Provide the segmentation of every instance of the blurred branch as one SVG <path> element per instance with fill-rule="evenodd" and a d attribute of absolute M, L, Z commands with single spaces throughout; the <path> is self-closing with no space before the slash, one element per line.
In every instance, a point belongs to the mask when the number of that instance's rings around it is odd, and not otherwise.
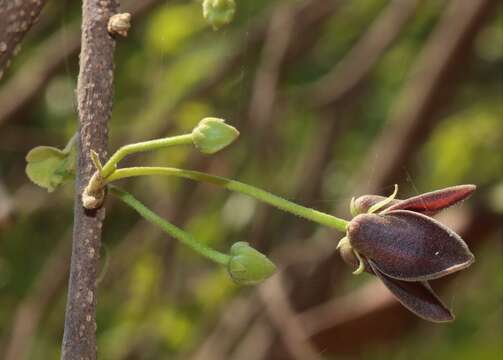
<path fill-rule="evenodd" d="M 259 287 L 259 292 L 269 317 L 272 321 L 278 333 L 292 358 L 300 360 L 317 359 L 321 358 L 317 351 L 310 343 L 305 332 L 304 323 L 300 321 L 296 317 L 296 313 L 291 305 L 283 285 L 283 277 L 281 272 L 280 272 Z"/>
<path fill-rule="evenodd" d="M 304 3 L 300 6 L 284 5 L 278 7 L 272 16 L 265 39 L 265 43 L 262 49 L 259 66 L 256 72 L 250 104 L 249 115 L 250 121 L 255 122 L 254 127 L 259 132 L 270 122 L 273 115 L 276 98 L 276 94 L 280 79 L 283 72 L 282 68 L 286 62 L 293 62 L 306 53 L 309 49 L 315 45 L 324 24 L 334 13 L 339 5 L 339 1 L 324 1 L 312 0 Z"/>
<path fill-rule="evenodd" d="M 453 0 L 448 6 L 427 42 L 412 70 L 410 78 L 396 100 L 391 112 L 391 116 L 381 134 L 368 151 L 368 155 L 361 172 L 357 177 L 358 191 L 372 193 L 379 191 L 382 186 L 396 182 L 395 178 L 417 147 L 421 145 L 430 132 L 437 118 L 438 110 L 445 106 L 446 102 L 453 96 L 456 83 L 454 74 L 460 76 L 462 67 L 469 56 L 475 36 L 483 24 L 492 7 L 498 2 L 494 0 Z M 376 159 L 379 163 L 378 170 L 376 166 Z"/>
<path fill-rule="evenodd" d="M 55 75 L 69 57 L 76 55 L 80 47 L 80 21 L 66 26 L 62 28 L 53 34 L 33 51 L 33 55 L 23 65 L 23 69 L 14 74 L 11 79 L 0 88 L 0 127 L 7 121 L 12 119 L 34 100 L 47 85 L 49 80 Z M 122 6 L 134 16 L 138 17 L 148 12 L 156 5 L 160 4 L 161 0 L 147 0 L 137 1 L 131 0 Z"/>
<path fill-rule="evenodd" d="M 337 354 L 353 354 L 361 351 L 377 341 L 390 340 L 400 336 L 406 325 L 413 320 L 413 316 L 401 307 L 382 283 L 374 279 L 367 284 L 343 297 L 335 299 L 301 313 L 298 320 L 305 324 L 306 330 L 318 347 Z M 329 346 L 332 341 L 333 345 Z"/>
<path fill-rule="evenodd" d="M 272 115 L 274 106 L 281 67 L 284 62 L 292 36 L 292 32 L 294 24 L 294 16 L 292 6 L 283 5 L 275 11 L 270 22 L 265 41 L 261 54 L 261 58 L 259 66 L 256 72 L 250 103 L 249 112 L 249 117 L 254 123 L 254 129 L 261 133 L 264 126 L 269 122 Z"/>
<path fill-rule="evenodd" d="M 23 64 L 22 69 L 14 74 L 9 81 L 0 88 L 0 126 L 8 120 L 13 118 L 19 112 L 26 108 L 47 84 L 49 79 L 54 75 L 64 63 L 66 59 L 76 53 L 80 46 L 80 33 L 78 23 L 69 30 L 63 29 L 52 35 L 34 50 L 32 56 Z"/>
<path fill-rule="evenodd" d="M 370 26 L 368 30 L 334 68 L 310 87 L 307 91 L 310 102 L 317 108 L 323 108 L 340 104 L 347 100 L 359 86 L 367 79 L 369 74 L 388 48 L 394 43 L 415 12 L 419 0 L 392 0 L 386 8 L 380 13 L 378 17 Z"/>
<path fill-rule="evenodd" d="M 113 78 L 115 41 L 108 33 L 107 28 L 108 18 L 117 12 L 118 4 L 113 0 L 84 0 L 83 5 L 80 68 L 77 90 L 79 117 L 79 139 L 75 198 L 73 243 L 70 274 L 61 359 L 96 359 L 96 308 L 97 296 L 96 292 L 102 229 L 105 212 L 105 208 L 89 211 L 84 209 L 81 200 L 81 194 L 95 170 L 90 155 L 91 149 L 99 154 L 103 162 L 107 155 L 108 133 L 107 124 L 111 115 L 113 96 Z"/>
<path fill-rule="evenodd" d="M 230 304 L 225 304 L 225 309 L 217 325 L 212 331 L 204 340 L 191 359 L 196 360 L 219 360 L 229 358 L 227 356 L 244 331 L 248 328 L 253 319 L 259 313 L 260 303 L 255 295 L 245 297 L 241 296 L 236 299 Z M 234 357 L 238 359 L 241 357 Z"/>
<path fill-rule="evenodd" d="M 20 303 L 15 311 L 14 315 L 12 328 L 4 357 L 5 360 L 22 360 L 27 359 L 30 353 L 32 341 L 37 330 L 40 321 L 43 315 L 51 303 L 59 294 L 64 287 L 69 266 L 70 260 L 69 256 L 70 246 L 70 232 L 61 239 L 47 259 L 38 274 L 26 296 Z"/>
<path fill-rule="evenodd" d="M 16 55 L 20 48 L 20 43 L 28 31 L 38 19 L 40 13 L 47 0 L 15 0 L 0 0 L 0 26 L 0 81 L 4 73 L 10 64 L 12 57 Z"/>
<path fill-rule="evenodd" d="M 239 346 L 230 353 L 225 359 L 238 359 L 255 360 L 272 359 L 267 357 L 267 351 L 275 342 L 275 334 L 269 323 L 264 315 L 258 315 L 257 317 L 247 329 L 245 336 L 239 341 Z"/>
<path fill-rule="evenodd" d="M 0 179 L 0 229 L 8 222 L 12 211 L 12 206 L 13 206 L 11 197 L 9 194 L 2 181 Z"/>
<path fill-rule="evenodd" d="M 294 8 L 295 14 L 293 32 L 293 38 L 295 39 L 288 50 L 288 54 L 287 59 L 291 62 L 306 54 L 316 43 L 322 34 L 326 23 L 336 12 L 344 2 L 340 0 L 306 0 Z"/>
<path fill-rule="evenodd" d="M 294 196 L 311 199 L 316 197 L 321 188 L 321 179 L 330 159 L 334 142 L 342 127 L 341 121 L 344 117 L 343 113 L 347 112 L 354 102 L 355 93 L 368 78 L 372 70 L 388 49 L 398 38 L 404 28 L 415 13 L 417 5 L 417 0 L 393 0 L 379 15 L 375 21 L 370 25 L 369 29 L 343 58 L 330 72 L 307 89 L 307 97 L 314 106 L 322 112 L 325 118 L 321 123 L 318 136 L 318 144 L 300 168 L 301 179 L 296 187 L 299 191 Z"/>

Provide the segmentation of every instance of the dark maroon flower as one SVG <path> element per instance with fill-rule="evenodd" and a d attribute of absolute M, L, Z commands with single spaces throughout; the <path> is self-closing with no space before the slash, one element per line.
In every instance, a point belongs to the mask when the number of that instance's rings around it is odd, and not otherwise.
<path fill-rule="evenodd" d="M 439 278 L 470 266 L 474 261 L 474 257 L 460 236 L 429 216 L 468 197 L 475 189 L 475 185 L 461 185 L 423 194 L 404 200 L 393 199 L 395 194 L 388 198 L 372 195 L 366 195 L 352 201 L 351 211 L 355 216 L 349 223 L 346 236 L 339 245 L 340 253 L 343 259 L 354 268 L 358 268 L 355 273 L 366 271 L 377 276 L 402 304 L 417 315 L 427 320 L 438 322 L 454 320 L 453 315 L 432 290 L 427 281 Z"/>

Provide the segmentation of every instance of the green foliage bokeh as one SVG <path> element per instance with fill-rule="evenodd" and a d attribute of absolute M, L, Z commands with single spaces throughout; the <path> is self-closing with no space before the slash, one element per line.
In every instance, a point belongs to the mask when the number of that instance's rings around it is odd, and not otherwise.
<path fill-rule="evenodd" d="M 192 166 L 245 181 L 290 198 L 296 190 L 296 201 L 316 208 L 331 209 L 347 214 L 355 174 L 366 157 L 373 140 L 380 134 L 421 50 L 444 9 L 440 1 L 424 1 L 399 38 L 375 66 L 350 111 L 326 118 L 303 99 L 303 91 L 333 68 L 342 59 L 388 3 L 376 0 L 346 2 L 327 22 L 309 52 L 290 59 L 279 81 L 279 109 L 265 131 L 256 131 L 249 122 L 250 100 L 261 55 L 258 49 L 244 45 L 250 39 L 250 24 L 266 19 L 271 1 L 237 1 L 237 14 L 232 24 L 214 32 L 202 18 L 200 1 L 160 2 L 151 12 L 135 20 L 128 38 L 119 40 L 116 56 L 116 93 L 110 129 L 110 150 L 126 143 L 190 131 L 203 116 L 221 117 L 240 130 L 242 136 L 211 163 L 188 147 L 133 157 L 130 162 L 177 166 Z M 252 291 L 236 288 L 223 270 L 176 246 L 160 232 L 144 225 L 134 212 L 117 203 L 110 202 L 103 234 L 109 265 L 100 284 L 98 308 L 98 337 L 100 358 L 187 359 L 202 344 L 232 299 Z M 76 130 L 74 97 L 67 91 L 75 86 L 78 69 L 77 58 L 71 56 L 20 118 L 3 125 L 0 141 L 0 176 L 15 201 L 16 216 L 0 232 L 0 339 L 8 339 L 15 309 L 33 290 L 33 283 L 59 243 L 69 242 L 72 221 L 73 187 L 69 183 L 50 195 L 32 185 L 23 175 L 25 152 L 37 145 L 63 146 Z M 503 186 L 502 12 L 492 16 L 477 35 L 469 63 L 450 102 L 443 107 L 433 131 L 403 169 L 400 178 L 402 196 L 462 183 L 476 183 L 485 195 L 473 200 L 489 204 L 501 215 L 503 196 L 490 198 L 487 190 Z M 458 314 L 456 322 L 442 327 L 421 323 L 393 342 L 372 345 L 359 356 L 364 359 L 467 359 L 494 360 L 502 358 L 503 266 L 501 256 L 501 232 L 492 233 L 477 254 L 477 264 L 457 278 L 443 294 Z M 268 238 L 250 238 L 258 230 L 252 226 L 255 214 L 259 218 L 261 207 L 210 186 L 195 187 L 182 181 L 162 178 L 142 178 L 123 184 L 147 204 L 206 243 L 223 250 L 236 241 L 247 241 L 265 251 L 287 244 L 304 246 L 318 230 L 312 224 L 303 238 L 286 238 L 290 224 L 273 211 L 268 223 L 274 231 L 265 232 Z M 330 149 L 330 156 L 317 197 L 305 204 L 302 191 L 296 188 L 303 170 L 299 167 L 318 143 L 324 122 L 334 120 L 345 124 Z M 65 283 L 43 312 L 30 352 L 30 359 L 58 358 L 65 305 Z M 23 64 L 38 53 L 34 50 L 52 33 L 67 29 L 79 18 L 79 3 L 67 3 L 65 11 L 49 3 L 39 32 L 30 35 L 6 79 L 23 70 Z M 236 68 L 210 91 L 185 99 L 200 83 L 213 76 L 240 45 L 245 51 Z M 348 279 L 355 282 L 333 291 L 338 296 L 367 280 Z"/>

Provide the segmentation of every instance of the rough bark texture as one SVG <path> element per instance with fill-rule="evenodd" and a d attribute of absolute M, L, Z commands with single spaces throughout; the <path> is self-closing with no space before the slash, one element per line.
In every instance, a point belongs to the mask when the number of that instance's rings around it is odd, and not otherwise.
<path fill-rule="evenodd" d="M 42 9 L 47 0 L 0 0 L 0 81 L 5 70 L 9 65 L 13 56 L 18 52 L 20 42 L 31 27 L 37 20 Z"/>
<path fill-rule="evenodd" d="M 107 122 L 111 114 L 113 90 L 113 57 L 115 42 L 107 32 L 108 19 L 117 11 L 117 3 L 113 0 L 84 0 L 80 62 L 80 70 L 77 89 L 79 118 L 79 145 L 78 168 L 76 187 L 75 212 L 72 255 L 62 352 L 61 359 L 96 359 L 96 281 L 98 273 L 102 224 L 105 214 L 104 208 L 94 211 L 87 211 L 82 206 L 80 195 L 94 170 L 89 154 L 92 148 L 105 160 L 108 140 L 107 131 Z"/>

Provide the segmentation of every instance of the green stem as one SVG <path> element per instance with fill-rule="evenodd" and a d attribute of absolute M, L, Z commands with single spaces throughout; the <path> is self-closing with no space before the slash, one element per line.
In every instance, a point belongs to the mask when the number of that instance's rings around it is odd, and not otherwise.
<path fill-rule="evenodd" d="M 114 186 L 109 187 L 111 193 L 116 196 L 125 203 L 134 209 L 143 217 L 150 222 L 158 226 L 171 236 L 189 247 L 201 255 L 215 262 L 224 266 L 228 264 L 230 257 L 227 255 L 210 248 L 194 239 L 191 235 L 162 218 L 149 209 L 135 198 L 129 193 Z"/>
<path fill-rule="evenodd" d="M 111 175 L 114 171 L 118 163 L 126 156 L 133 153 L 149 151 L 171 146 L 192 144 L 192 134 L 186 134 L 177 136 L 158 139 L 137 143 L 127 145 L 122 147 L 116 151 L 103 167 L 100 175 L 105 178 Z"/>
<path fill-rule="evenodd" d="M 159 175 L 180 177 L 198 181 L 206 182 L 223 187 L 229 190 L 242 193 L 285 211 L 335 229 L 345 232 L 348 223 L 347 221 L 311 208 L 304 207 L 260 189 L 237 181 L 196 171 L 164 167 L 132 167 L 117 170 L 106 179 L 106 183 L 130 177 L 149 175 Z"/>

